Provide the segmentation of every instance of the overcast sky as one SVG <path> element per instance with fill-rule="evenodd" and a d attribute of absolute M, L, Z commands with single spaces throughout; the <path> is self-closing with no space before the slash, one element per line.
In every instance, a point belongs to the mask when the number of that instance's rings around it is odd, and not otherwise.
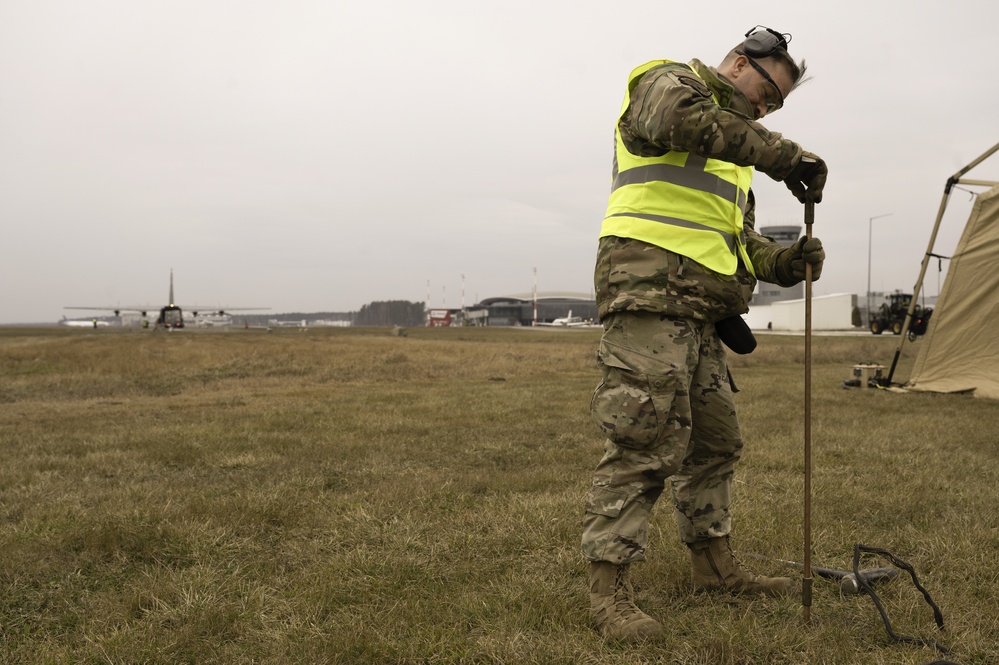
<path fill-rule="evenodd" d="M 276 312 L 351 311 L 373 300 L 403 299 L 457 307 L 464 303 L 491 296 L 532 291 L 535 267 L 539 291 L 591 292 L 596 239 L 608 193 L 613 126 L 630 69 L 654 58 L 715 63 L 756 23 L 792 33 L 791 54 L 806 59 L 814 78 L 764 123 L 826 159 L 831 176 L 813 228 L 829 255 L 816 295 L 867 291 L 868 231 L 873 228 L 872 289 L 912 289 L 948 177 L 999 142 L 999 84 L 994 67 L 998 6 L 993 0 L 710 3 L 710 11 L 674 2 L 375 0 L 0 0 L 0 323 L 58 321 L 67 305 L 165 304 L 170 268 L 174 269 L 177 303 L 265 306 Z M 803 209 L 782 185 L 757 175 L 757 226 L 802 223 Z M 935 248 L 949 255 L 970 211 L 971 193 L 955 191 Z M 998 155 L 972 171 L 968 177 L 999 180 Z M 933 296 L 943 278 L 934 261 L 925 288 Z"/>

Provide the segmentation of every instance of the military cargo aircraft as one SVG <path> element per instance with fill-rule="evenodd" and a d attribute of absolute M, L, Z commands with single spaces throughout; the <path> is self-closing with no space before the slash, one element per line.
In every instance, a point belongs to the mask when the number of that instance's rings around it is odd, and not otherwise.
<path fill-rule="evenodd" d="M 188 323 L 192 322 L 202 326 L 218 326 L 231 325 L 232 321 L 229 311 L 264 310 L 269 308 L 253 307 L 241 307 L 235 308 L 216 306 L 186 305 L 183 308 L 175 303 L 174 294 L 173 272 L 171 268 L 170 274 L 169 297 L 169 304 L 159 307 L 150 305 L 110 306 L 68 306 L 64 309 L 110 311 L 120 317 L 122 312 L 135 312 L 139 314 L 144 326 L 148 325 L 147 313 L 160 311 L 154 325 L 171 330 L 185 328 L 184 308 L 190 311 L 194 317 L 186 319 Z"/>

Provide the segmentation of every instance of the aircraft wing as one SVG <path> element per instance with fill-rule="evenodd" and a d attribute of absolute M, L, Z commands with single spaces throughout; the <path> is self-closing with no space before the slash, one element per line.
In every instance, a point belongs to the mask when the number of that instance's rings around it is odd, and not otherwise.
<path fill-rule="evenodd" d="M 239 311 L 262 310 L 269 310 L 269 307 L 232 307 L 217 305 L 203 305 L 181 304 L 180 307 L 184 310 L 194 312 L 228 312 Z"/>
<path fill-rule="evenodd" d="M 114 305 L 116 306 L 65 306 L 64 309 L 79 310 L 94 310 L 118 312 L 121 311 L 134 311 L 141 312 L 158 311 L 163 305 L 127 306 Z"/>
<path fill-rule="evenodd" d="M 107 306 L 65 306 L 64 309 L 77 310 L 114 311 L 136 311 L 141 312 L 158 311 L 165 305 L 109 305 Z M 214 305 L 199 305 L 181 304 L 180 307 L 185 310 L 211 312 L 228 311 L 269 310 L 269 307 L 229 307 Z"/>

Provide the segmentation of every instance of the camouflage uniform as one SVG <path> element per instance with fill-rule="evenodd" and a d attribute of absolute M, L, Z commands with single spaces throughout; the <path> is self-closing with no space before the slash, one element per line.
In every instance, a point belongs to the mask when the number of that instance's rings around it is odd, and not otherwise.
<path fill-rule="evenodd" d="M 743 445 L 735 410 L 724 350 L 713 323 L 746 312 L 756 280 L 742 264 L 732 276 L 719 274 L 686 257 L 637 240 L 610 236 L 600 239 L 595 272 L 598 309 L 605 331 L 597 354 L 603 377 L 591 400 L 591 414 L 608 439 L 586 500 L 582 549 L 588 560 L 625 564 L 644 559 L 649 514 L 669 479 L 681 541 L 690 543 L 728 535 L 731 523 L 729 512 L 733 472 Z M 679 150 L 755 168 L 780 181 L 802 155 L 801 147 L 756 123 L 748 99 L 713 69 L 694 59 L 689 65 L 670 63 L 648 70 L 631 91 L 631 105 L 619 121 L 623 141 L 633 154 L 649 156 Z M 750 191 L 744 222 L 748 254 L 758 279 L 788 287 L 797 282 L 775 259 L 783 248 L 754 230 L 754 199 Z"/>

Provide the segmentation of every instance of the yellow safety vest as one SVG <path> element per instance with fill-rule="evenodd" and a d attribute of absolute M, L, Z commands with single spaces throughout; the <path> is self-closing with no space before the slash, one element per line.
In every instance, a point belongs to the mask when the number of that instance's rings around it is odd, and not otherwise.
<path fill-rule="evenodd" d="M 754 169 L 686 152 L 669 151 L 663 156 L 640 157 L 630 153 L 624 145 L 618 124 L 615 130 L 616 144 L 612 191 L 599 237 L 616 236 L 640 240 L 688 257 L 720 274 L 731 275 L 736 272 L 739 256 L 754 277 L 753 267 L 746 252 L 743 219 Z M 632 83 L 653 67 L 672 62 L 668 60 L 656 60 L 634 69 L 631 73 L 619 121 L 629 106 Z"/>

